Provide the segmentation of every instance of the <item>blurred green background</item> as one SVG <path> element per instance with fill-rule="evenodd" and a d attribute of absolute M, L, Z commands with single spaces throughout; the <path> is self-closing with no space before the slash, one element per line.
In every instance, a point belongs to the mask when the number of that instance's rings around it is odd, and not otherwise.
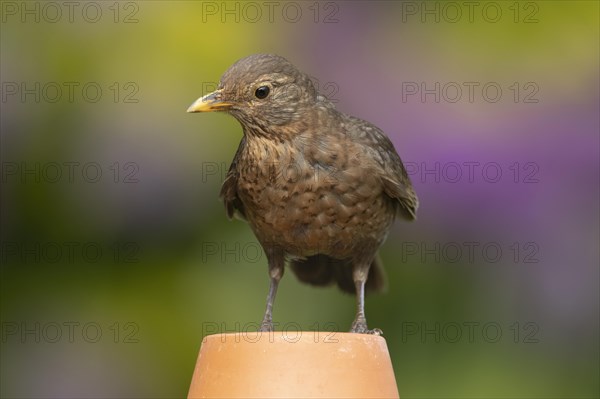
<path fill-rule="evenodd" d="M 1 271 L 1 396 L 15 398 L 166 398 L 186 396 L 202 335 L 222 331 L 252 330 L 262 316 L 268 284 L 266 261 L 248 227 L 241 221 L 228 222 L 217 195 L 242 133 L 237 121 L 225 115 L 189 115 L 184 112 L 190 103 L 215 87 L 221 74 L 239 58 L 259 52 L 280 53 L 317 80 L 319 88 L 345 112 L 369 120 L 388 133 L 406 164 L 421 202 L 417 223 L 396 222 L 381 253 L 389 277 L 389 292 L 367 298 L 369 325 L 384 330 L 402 398 L 595 398 L 599 396 L 599 80 L 599 3 L 590 1 L 490 2 L 319 2 L 2 2 L 1 33 L 2 266 Z M 347 331 L 354 316 L 354 299 L 335 290 L 303 286 L 289 272 L 283 280 L 274 311 L 279 327 Z"/>

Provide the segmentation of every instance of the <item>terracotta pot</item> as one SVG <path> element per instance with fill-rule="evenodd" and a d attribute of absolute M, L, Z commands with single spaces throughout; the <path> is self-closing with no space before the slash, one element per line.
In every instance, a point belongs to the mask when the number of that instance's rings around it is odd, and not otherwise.
<path fill-rule="evenodd" d="M 303 331 L 278 331 L 269 333 L 249 332 L 210 335 L 204 338 L 194 372 L 188 398 L 388 398 L 399 398 L 392 366 L 385 339 L 379 336 L 359 334 Z"/>

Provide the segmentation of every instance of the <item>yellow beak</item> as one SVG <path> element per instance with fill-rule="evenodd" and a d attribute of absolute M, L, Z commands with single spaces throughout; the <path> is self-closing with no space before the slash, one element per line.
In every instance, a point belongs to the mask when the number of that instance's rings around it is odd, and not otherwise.
<path fill-rule="evenodd" d="M 221 100 L 221 90 L 217 90 L 204 96 L 195 101 L 187 110 L 188 113 L 203 112 L 208 112 L 215 111 L 224 110 L 230 107 L 232 103 L 228 103 Z"/>

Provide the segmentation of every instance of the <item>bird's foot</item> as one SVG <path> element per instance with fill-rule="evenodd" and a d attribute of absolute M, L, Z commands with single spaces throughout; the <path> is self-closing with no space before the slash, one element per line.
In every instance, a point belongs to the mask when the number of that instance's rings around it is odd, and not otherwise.
<path fill-rule="evenodd" d="M 274 330 L 274 326 L 272 322 L 273 321 L 263 321 L 261 324 L 259 331 L 262 332 L 273 332 Z"/>
<path fill-rule="evenodd" d="M 372 329 L 368 329 L 366 322 L 357 322 L 355 321 L 352 325 L 352 326 L 350 330 L 351 333 L 368 334 L 379 336 L 383 335 L 383 334 L 382 330 L 378 328 Z"/>

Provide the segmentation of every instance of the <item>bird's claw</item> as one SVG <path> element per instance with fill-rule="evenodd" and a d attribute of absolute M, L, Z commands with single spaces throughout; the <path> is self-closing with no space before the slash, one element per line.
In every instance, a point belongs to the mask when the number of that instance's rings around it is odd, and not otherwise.
<path fill-rule="evenodd" d="M 274 330 L 274 326 L 272 322 L 264 321 L 261 324 L 259 331 L 262 332 L 273 332 Z"/>
<path fill-rule="evenodd" d="M 379 336 L 383 335 L 383 334 L 382 330 L 378 328 L 372 329 L 368 329 L 367 324 L 365 323 L 357 322 L 359 323 L 354 322 L 350 330 L 351 333 L 368 334 Z"/>

